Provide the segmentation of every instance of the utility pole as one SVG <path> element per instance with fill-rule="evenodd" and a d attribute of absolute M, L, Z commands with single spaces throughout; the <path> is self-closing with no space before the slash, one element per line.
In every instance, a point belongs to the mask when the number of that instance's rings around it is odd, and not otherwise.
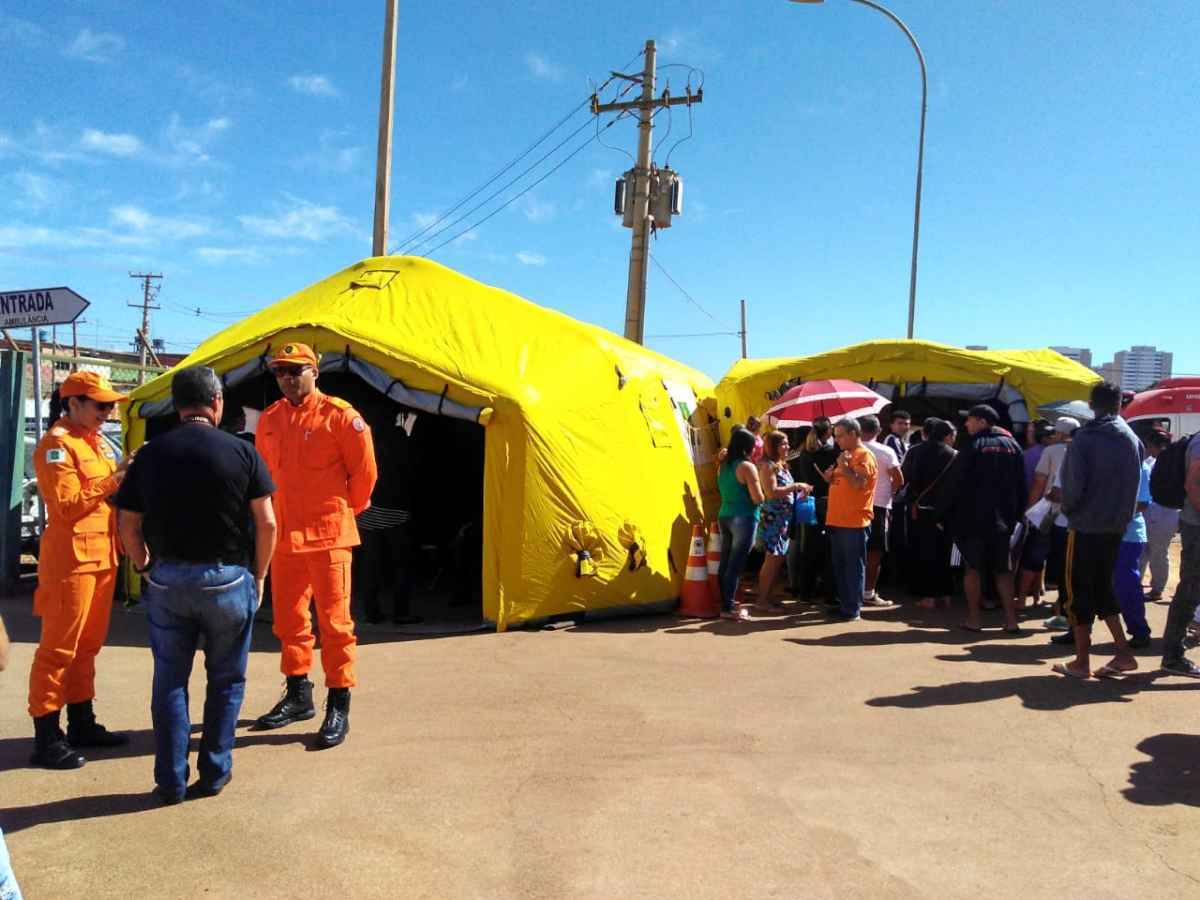
<path fill-rule="evenodd" d="M 128 303 L 131 308 L 142 307 L 142 325 L 137 334 L 137 342 L 139 349 L 139 366 L 138 381 L 139 385 L 144 385 L 150 327 L 150 311 L 162 308 L 152 304 L 153 299 L 157 296 L 160 286 L 153 282 L 162 280 L 162 274 L 146 273 L 129 273 L 131 278 L 140 279 L 143 283 L 143 298 L 141 303 Z"/>
<path fill-rule="evenodd" d="M 390 206 L 390 178 L 391 174 L 393 99 L 395 76 L 395 43 L 398 0 L 385 0 L 385 25 L 381 82 L 378 143 L 377 154 L 377 176 L 375 198 L 373 244 L 373 256 L 384 256 L 387 252 L 387 237 Z"/>
<path fill-rule="evenodd" d="M 649 261 L 651 160 L 653 120 L 656 109 L 702 102 L 702 93 L 673 98 L 666 94 L 655 99 L 656 59 L 656 46 L 654 40 L 647 40 L 645 47 L 645 64 L 642 76 L 632 76 L 614 72 L 613 76 L 642 83 L 642 95 L 638 101 L 612 103 L 600 105 L 593 101 L 593 114 L 613 111 L 638 110 L 639 119 L 639 135 L 638 152 L 635 167 L 635 182 L 633 202 L 633 232 L 629 268 L 624 337 L 640 344 L 644 343 L 645 302 L 647 271 Z"/>
<path fill-rule="evenodd" d="M 746 299 L 740 300 L 741 322 L 741 327 L 739 334 L 741 341 L 741 356 L 744 360 L 748 357 L 747 344 L 747 310 Z"/>

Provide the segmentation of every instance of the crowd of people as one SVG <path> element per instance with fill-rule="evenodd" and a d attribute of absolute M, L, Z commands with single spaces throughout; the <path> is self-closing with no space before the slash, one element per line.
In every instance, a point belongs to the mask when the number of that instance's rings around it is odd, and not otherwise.
<path fill-rule="evenodd" d="M 1139 438 L 1120 417 L 1121 390 L 1106 382 L 1093 388 L 1089 403 L 1093 418 L 1083 424 L 1071 417 L 1031 422 L 1023 448 L 992 405 L 981 403 L 964 412 L 961 435 L 956 423 L 929 415 L 916 430 L 908 411 L 892 410 L 886 435 L 877 416 L 815 420 L 803 431 L 760 433 L 758 420 L 735 426 L 718 465 L 722 551 L 720 579 L 721 617 L 742 621 L 788 609 L 776 589 L 784 572 L 791 597 L 803 603 L 824 604 L 832 618 L 859 621 L 864 609 L 894 607 L 880 593 L 881 572 L 920 609 L 951 608 L 959 572 L 966 608 L 958 627 L 974 634 L 984 631 L 984 611 L 1000 609 L 1004 634 L 1023 635 L 1022 620 L 1053 591 L 1056 598 L 1043 626 L 1057 633 L 1051 641 L 1075 648 L 1075 658 L 1055 665 L 1055 672 L 1074 678 L 1117 677 L 1138 669 L 1135 651 L 1152 647 L 1145 603 L 1162 600 L 1169 575 L 1168 546 L 1177 532 L 1183 536 L 1180 579 L 1162 639 L 1162 671 L 1200 678 L 1200 668 L 1183 653 L 1200 626 L 1200 434 L 1176 443 L 1160 428 Z M 1108 661 L 1093 670 L 1090 657 L 1092 627 L 1100 619 L 1111 634 L 1115 652 Z M 1163 498 L 1150 489 L 1155 462 L 1171 448 L 1172 459 L 1162 472 Z M 756 588 L 739 585 L 748 566 L 753 570 L 756 547 L 762 557 Z"/>
<path fill-rule="evenodd" d="M 261 415 L 256 446 L 218 428 L 224 412 L 223 384 L 211 368 L 191 367 L 175 373 L 170 391 L 180 423 L 119 462 L 99 432 L 122 397 L 97 373 L 75 372 L 61 385 L 62 413 L 36 448 L 35 463 L 47 510 L 34 605 L 42 627 L 28 682 L 34 736 L 31 764 L 51 769 L 79 768 L 87 748 L 121 746 L 129 739 L 100 725 L 95 712 L 95 659 L 107 636 L 119 551 L 142 576 L 154 667 L 151 712 L 155 742 L 155 794 L 165 803 L 218 794 L 231 779 L 234 733 L 243 697 L 252 623 L 271 573 L 274 632 L 280 642 L 285 694 L 254 726 L 265 730 L 314 718 L 312 602 L 319 620 L 327 701 L 315 748 L 335 747 L 347 737 L 357 641 L 350 609 L 352 548 L 360 543 L 356 517 L 368 508 L 378 475 L 370 426 L 349 403 L 317 389 L 318 361 L 310 347 L 287 343 L 268 363 L 283 396 Z M 1020 635 L 1027 602 L 1057 590 L 1056 605 L 1045 625 L 1076 653 L 1055 670 L 1074 678 L 1123 675 L 1139 667 L 1134 652 L 1152 645 L 1144 604 L 1161 599 L 1169 576 L 1168 546 L 1177 530 L 1182 536 L 1182 568 L 1162 639 L 1162 671 L 1200 679 L 1200 669 L 1183 652 L 1200 602 L 1200 435 L 1178 442 L 1159 430 L 1139 439 L 1119 415 L 1121 392 L 1105 382 L 1090 393 L 1091 421 L 1032 422 L 1024 449 L 988 403 L 967 409 L 961 425 L 930 415 L 917 428 L 904 410 L 892 411 L 886 434 L 877 416 L 815 421 L 804 433 L 762 432 L 758 420 L 734 428 L 718 465 L 721 617 L 750 622 L 744 591 L 762 616 L 787 610 L 782 587 L 801 602 L 824 604 L 833 618 L 856 623 L 866 610 L 892 607 L 879 588 L 888 578 L 924 609 L 951 606 L 960 569 L 966 610 L 958 627 L 979 634 L 986 609 L 1002 608 L 1004 633 Z M 207 691 L 196 782 L 189 787 L 187 683 L 198 647 L 206 652 Z M 1090 658 L 1092 626 L 1099 618 L 1113 636 L 1114 656 L 1093 671 Z M 740 586 L 753 555 L 759 555 L 757 589 Z"/>

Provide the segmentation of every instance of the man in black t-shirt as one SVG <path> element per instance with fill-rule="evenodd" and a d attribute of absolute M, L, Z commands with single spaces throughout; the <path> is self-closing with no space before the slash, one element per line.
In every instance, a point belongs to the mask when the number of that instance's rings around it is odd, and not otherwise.
<path fill-rule="evenodd" d="M 221 382 L 209 367 L 189 367 L 174 375 L 171 394 L 182 425 L 144 446 L 136 456 L 113 502 L 120 514 L 120 534 L 135 569 L 144 576 L 144 591 L 154 662 L 152 711 L 155 739 L 155 792 L 164 803 L 174 804 L 187 797 L 215 796 L 230 781 L 235 727 L 244 696 L 246 667 L 253 621 L 276 540 L 276 524 L 270 497 L 275 489 L 264 460 L 252 445 L 218 429 L 224 406 Z M 198 781 L 187 788 L 190 729 L 187 684 L 200 635 L 204 636 L 207 682 L 204 726 L 197 763 Z"/>

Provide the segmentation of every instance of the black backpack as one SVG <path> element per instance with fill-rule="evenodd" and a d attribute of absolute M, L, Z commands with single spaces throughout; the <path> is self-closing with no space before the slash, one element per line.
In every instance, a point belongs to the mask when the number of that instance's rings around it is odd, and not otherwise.
<path fill-rule="evenodd" d="M 1159 454 L 1155 462 L 1150 479 L 1151 494 L 1153 501 L 1161 506 L 1177 509 L 1183 509 L 1187 501 L 1186 484 L 1188 448 L 1193 436 L 1185 436 L 1173 442 Z"/>

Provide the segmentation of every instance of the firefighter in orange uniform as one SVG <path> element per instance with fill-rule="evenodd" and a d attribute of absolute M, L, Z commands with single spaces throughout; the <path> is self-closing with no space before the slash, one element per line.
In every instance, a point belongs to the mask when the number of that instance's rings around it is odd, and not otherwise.
<path fill-rule="evenodd" d="M 37 445 L 34 457 L 38 486 L 48 516 L 40 544 L 34 611 L 41 619 L 41 637 L 30 672 L 29 711 L 34 720 L 35 747 L 30 764 L 52 769 L 78 768 L 86 762 L 78 748 L 119 746 L 128 742 L 128 736 L 110 732 L 96 721 L 93 708 L 96 657 L 107 636 L 116 578 L 118 553 L 114 512 L 109 501 L 124 476 L 129 459 L 118 464 L 113 450 L 99 432 L 123 396 L 113 390 L 106 378 L 90 371 L 71 374 L 59 388 L 65 411 Z M 69 727 L 65 736 L 60 727 L 60 710 L 67 705 Z"/>
<path fill-rule="evenodd" d="M 271 567 L 273 628 L 282 645 L 281 671 L 286 677 L 286 692 L 280 701 L 255 723 L 257 729 L 271 729 L 315 717 L 309 673 L 315 644 L 309 608 L 310 594 L 316 607 L 322 643 L 321 658 L 328 694 L 325 717 L 316 739 L 317 749 L 338 746 L 349 731 L 350 689 L 356 685 L 354 666 L 356 638 L 350 610 L 352 548 L 360 543 L 354 516 L 368 507 L 377 476 L 371 430 L 348 402 L 317 390 L 318 358 L 308 345 L 289 342 L 268 363 L 284 396 L 260 416 L 255 443 L 266 461 L 277 489 L 273 499 L 280 536 Z"/>

